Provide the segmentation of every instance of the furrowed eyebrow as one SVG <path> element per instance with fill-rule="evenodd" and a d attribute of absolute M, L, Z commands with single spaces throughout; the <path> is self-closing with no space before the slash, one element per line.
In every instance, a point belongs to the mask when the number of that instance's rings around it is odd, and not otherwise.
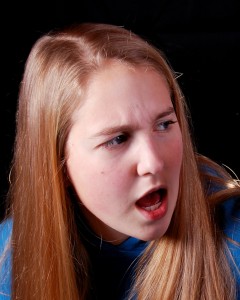
<path fill-rule="evenodd" d="M 158 115 L 157 116 L 156 120 L 159 119 L 163 118 L 164 117 L 169 116 L 171 114 L 175 113 L 175 111 L 173 107 L 169 107 L 166 111 L 163 112 Z"/>
<path fill-rule="evenodd" d="M 132 131 L 132 128 L 130 126 L 126 125 L 119 126 L 117 125 L 118 126 L 113 126 L 105 128 L 94 135 L 93 137 L 106 136 L 114 134 L 120 132 L 127 132 Z"/>
<path fill-rule="evenodd" d="M 96 133 L 93 137 L 105 136 L 112 135 L 116 133 L 123 132 L 130 132 L 134 129 L 132 126 L 126 125 L 115 125 L 117 126 L 113 126 L 107 127 Z M 168 109 L 161 113 L 157 115 L 156 120 L 163 118 L 170 115 L 175 112 L 173 107 L 169 107 Z"/>

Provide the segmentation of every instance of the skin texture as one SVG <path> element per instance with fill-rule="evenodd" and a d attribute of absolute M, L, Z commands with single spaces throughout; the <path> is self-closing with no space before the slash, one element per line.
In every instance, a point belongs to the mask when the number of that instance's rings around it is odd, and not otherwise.
<path fill-rule="evenodd" d="M 182 136 L 172 104 L 167 84 L 163 77 L 153 70 L 146 70 L 142 68 L 132 68 L 118 62 L 106 64 L 107 65 L 91 77 L 83 104 L 73 117 L 73 125 L 69 134 L 66 149 L 68 174 L 82 205 L 83 211 L 91 227 L 98 236 L 114 244 L 119 244 L 130 236 L 145 240 L 151 240 L 162 237 L 169 226 L 178 196 L 179 178 L 182 160 Z"/>

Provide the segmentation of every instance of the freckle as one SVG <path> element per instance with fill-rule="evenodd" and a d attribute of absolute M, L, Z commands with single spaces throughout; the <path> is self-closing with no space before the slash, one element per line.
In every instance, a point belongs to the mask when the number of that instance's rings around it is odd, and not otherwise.
<path fill-rule="evenodd" d="M 101 174 L 105 174 L 105 172 L 103 171 L 101 171 Z"/>

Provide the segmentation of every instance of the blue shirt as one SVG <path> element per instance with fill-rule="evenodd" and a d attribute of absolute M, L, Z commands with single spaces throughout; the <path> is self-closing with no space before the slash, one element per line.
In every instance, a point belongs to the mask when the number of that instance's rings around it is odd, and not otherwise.
<path fill-rule="evenodd" d="M 126 297 L 128 292 L 131 288 L 134 270 L 139 257 L 144 250 L 148 243 L 142 241 L 131 237 L 119 245 L 114 245 L 100 240 L 92 234 L 86 233 L 87 241 L 85 241 L 92 265 L 92 272 L 94 287 L 94 295 L 97 291 L 98 296 L 91 299 L 105 299 L 107 294 L 109 299 L 122 300 Z M 226 240 L 227 246 L 231 253 L 233 260 L 229 257 L 229 262 L 236 280 L 238 293 L 237 300 L 240 300 L 240 276 L 239 272 L 240 268 L 240 214 L 239 199 L 234 198 L 227 201 L 220 205 L 221 215 L 221 223 L 222 229 L 228 238 Z M 11 253 L 9 249 L 7 257 L 2 266 L 0 263 L 0 300 L 6 300 L 11 298 Z M 8 240 L 11 236 L 12 228 L 12 220 L 10 219 L 0 224 L 0 258 Z"/>
<path fill-rule="evenodd" d="M 237 300 L 240 300 L 240 198 L 234 198 L 225 202 L 220 205 L 221 213 L 221 223 L 222 229 L 226 236 L 226 241 L 227 245 L 232 257 L 232 260 L 229 256 L 229 262 L 234 275 L 236 279 L 237 287 Z"/>
<path fill-rule="evenodd" d="M 12 228 L 12 220 L 10 219 L 0 224 L 0 300 L 5 300 L 10 299 L 11 291 L 11 254 L 10 243 L 8 249 L 4 248 L 10 240 L 11 236 Z M 5 255 L 4 259 L 2 258 L 3 254 Z"/>

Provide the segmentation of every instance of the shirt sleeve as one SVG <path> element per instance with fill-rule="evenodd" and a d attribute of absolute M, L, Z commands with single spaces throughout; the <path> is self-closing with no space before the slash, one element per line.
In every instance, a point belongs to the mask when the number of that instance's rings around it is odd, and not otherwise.
<path fill-rule="evenodd" d="M 222 227 L 223 231 L 226 237 L 226 242 L 228 249 L 228 257 L 231 268 L 236 279 L 237 287 L 237 291 L 238 295 L 237 300 L 240 300 L 240 198 L 233 198 L 221 204 L 222 212 Z"/>
<path fill-rule="evenodd" d="M 12 221 L 13 220 L 9 219 L 4 221 L 4 222 L 0 224 L 0 300 L 10 300 L 11 298 L 11 271 L 12 267 L 11 260 L 11 251 L 10 242 L 12 230 Z"/>

